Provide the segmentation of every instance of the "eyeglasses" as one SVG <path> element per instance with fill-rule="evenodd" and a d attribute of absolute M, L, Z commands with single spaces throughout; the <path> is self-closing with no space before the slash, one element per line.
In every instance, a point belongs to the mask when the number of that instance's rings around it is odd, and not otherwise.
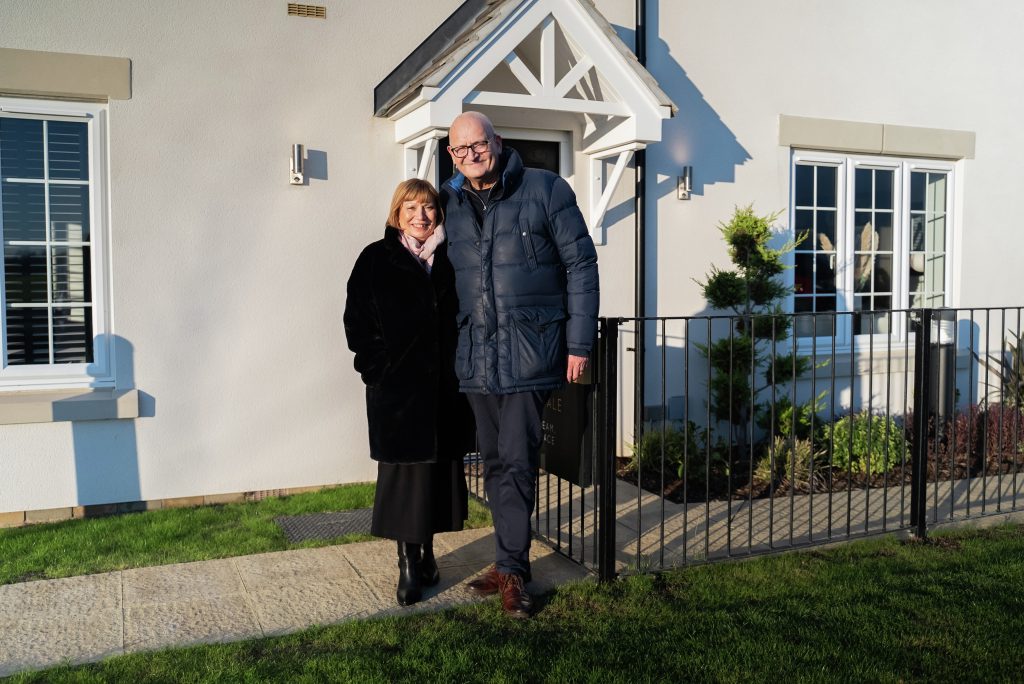
<path fill-rule="evenodd" d="M 457 158 L 466 158 L 471 148 L 474 153 L 479 155 L 482 154 L 489 149 L 490 143 L 489 139 L 475 142 L 469 145 L 465 145 L 454 147 L 449 147 L 450 152 Z"/>

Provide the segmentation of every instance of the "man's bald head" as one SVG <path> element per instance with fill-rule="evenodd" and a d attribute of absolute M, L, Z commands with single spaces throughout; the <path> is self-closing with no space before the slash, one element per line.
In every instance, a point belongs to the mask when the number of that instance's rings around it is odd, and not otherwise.
<path fill-rule="evenodd" d="M 449 130 L 449 151 L 456 169 L 465 176 L 475 189 L 485 189 L 496 181 L 500 170 L 498 166 L 502 146 L 501 137 L 496 134 L 492 122 L 481 112 L 469 111 L 461 114 L 455 118 Z"/>
<path fill-rule="evenodd" d="M 474 111 L 467 111 L 457 116 L 453 121 L 449 130 L 449 136 L 453 130 L 459 128 L 480 126 L 489 138 L 495 136 L 493 124 L 487 116 L 480 112 Z"/>

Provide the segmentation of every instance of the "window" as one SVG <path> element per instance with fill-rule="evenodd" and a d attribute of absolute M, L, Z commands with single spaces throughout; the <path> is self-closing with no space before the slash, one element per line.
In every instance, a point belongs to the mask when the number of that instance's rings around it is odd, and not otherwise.
<path fill-rule="evenodd" d="M 791 224 L 798 241 L 794 254 L 794 284 L 793 307 L 794 313 L 854 312 L 833 322 L 832 316 L 797 316 L 795 329 L 798 338 L 836 336 L 839 343 L 848 343 L 851 336 L 906 334 L 902 317 L 887 314 L 892 309 L 945 306 L 948 302 L 949 287 L 950 213 L 954 169 L 951 163 L 882 157 L 795 153 L 793 157 Z"/>
<path fill-rule="evenodd" d="M 50 386 L 98 386 L 111 384 L 105 301 L 104 183 L 105 111 L 103 106 L 0 98 L 0 238 L 4 255 L 0 269 L 0 350 L 2 354 L 1 387 Z"/>

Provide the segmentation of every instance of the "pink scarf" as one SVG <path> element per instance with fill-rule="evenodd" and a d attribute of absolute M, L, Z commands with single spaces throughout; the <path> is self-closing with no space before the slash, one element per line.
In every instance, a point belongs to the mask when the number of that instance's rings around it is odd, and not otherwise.
<path fill-rule="evenodd" d="M 434 253 L 437 248 L 445 239 L 445 233 L 442 225 L 438 225 L 432 233 L 422 242 L 420 242 L 402 230 L 400 239 L 406 248 L 430 274 L 434 257 Z"/>

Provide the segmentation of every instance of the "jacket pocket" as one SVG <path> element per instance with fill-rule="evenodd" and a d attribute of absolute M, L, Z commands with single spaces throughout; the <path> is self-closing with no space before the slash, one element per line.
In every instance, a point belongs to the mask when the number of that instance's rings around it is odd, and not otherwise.
<path fill-rule="evenodd" d="M 564 309 L 551 307 L 518 308 L 511 312 L 513 373 L 517 382 L 555 380 L 563 376 L 566 357 L 564 335 L 565 321 L 567 317 Z"/>
<path fill-rule="evenodd" d="M 455 357 L 455 369 L 457 377 L 461 380 L 469 380 L 473 375 L 473 348 L 471 314 L 467 314 L 458 316 L 458 339 Z"/>
<path fill-rule="evenodd" d="M 517 230 L 521 236 L 524 252 L 529 269 L 534 270 L 537 266 L 537 259 L 532 237 L 529 226 L 523 225 L 518 225 Z"/>

